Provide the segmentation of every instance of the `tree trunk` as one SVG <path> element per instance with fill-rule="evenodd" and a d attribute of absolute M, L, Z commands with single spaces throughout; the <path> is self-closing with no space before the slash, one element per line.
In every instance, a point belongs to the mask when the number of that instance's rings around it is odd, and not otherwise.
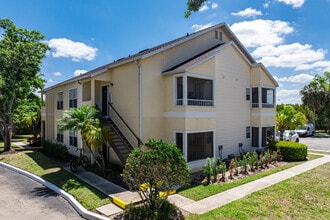
<path fill-rule="evenodd" d="M 4 151 L 10 151 L 11 147 L 12 130 L 12 129 L 10 125 L 5 125 L 4 130 Z"/>

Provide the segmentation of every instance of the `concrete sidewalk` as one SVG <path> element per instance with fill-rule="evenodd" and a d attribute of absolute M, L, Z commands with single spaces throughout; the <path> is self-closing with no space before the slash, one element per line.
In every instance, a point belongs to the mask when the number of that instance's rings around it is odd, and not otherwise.
<path fill-rule="evenodd" d="M 324 164 L 330 162 L 330 155 L 324 155 L 323 157 L 303 163 L 299 165 L 277 173 L 264 177 L 257 180 L 234 188 L 198 201 L 191 200 L 178 194 L 170 195 L 169 197 L 169 201 L 175 204 L 177 207 L 190 213 L 202 214 L 236 200 L 242 198 L 247 195 L 265 188 L 302 173 Z M 90 172 L 81 170 L 75 174 L 87 183 L 106 194 L 113 199 L 113 202 L 118 205 L 111 204 L 98 208 L 97 211 L 106 216 L 112 216 L 121 212 L 126 204 L 139 202 L 140 198 L 136 192 L 131 192 L 104 179 Z"/>
<path fill-rule="evenodd" d="M 241 198 L 252 193 L 263 189 L 280 182 L 324 164 L 330 162 L 330 155 L 325 155 L 325 156 L 314 160 L 308 161 L 304 163 L 280 172 L 261 178 L 257 180 L 234 188 L 212 196 L 206 198 L 198 201 L 187 200 L 187 199 L 179 195 L 172 195 L 168 199 L 182 209 L 190 213 L 201 214 L 209 211 Z"/>

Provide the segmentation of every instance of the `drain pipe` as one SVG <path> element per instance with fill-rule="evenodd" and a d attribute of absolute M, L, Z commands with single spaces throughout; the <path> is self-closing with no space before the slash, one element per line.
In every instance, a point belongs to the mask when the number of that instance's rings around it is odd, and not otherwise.
<path fill-rule="evenodd" d="M 143 142 L 142 135 L 142 68 L 140 63 L 139 60 L 135 60 L 135 62 L 138 67 L 138 88 L 139 104 L 139 137 Z M 140 144 L 139 142 L 138 144 Z"/>

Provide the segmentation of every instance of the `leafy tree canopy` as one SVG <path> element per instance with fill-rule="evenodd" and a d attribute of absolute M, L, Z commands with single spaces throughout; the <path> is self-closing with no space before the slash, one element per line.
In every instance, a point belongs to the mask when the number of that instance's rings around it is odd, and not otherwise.
<path fill-rule="evenodd" d="M 160 209 L 166 199 L 169 192 L 173 189 L 179 186 L 183 186 L 189 182 L 189 172 L 187 164 L 178 148 L 174 145 L 166 143 L 162 141 L 149 140 L 145 145 L 134 149 L 127 159 L 123 175 L 124 180 L 130 188 L 137 191 L 141 197 L 146 207 L 150 209 Z M 163 197 L 161 196 L 161 192 L 163 192 Z"/>
<path fill-rule="evenodd" d="M 184 14 L 185 18 L 187 18 L 192 14 L 190 13 L 194 12 L 198 11 L 204 2 L 206 2 L 206 0 L 188 0 L 187 3 L 187 10 Z"/>
<path fill-rule="evenodd" d="M 44 85 L 44 81 L 41 77 L 40 70 L 42 60 L 46 55 L 46 53 L 49 48 L 44 42 L 43 44 L 44 36 L 37 31 L 24 29 L 16 27 L 14 23 L 9 19 L 0 19 L 0 33 L 2 33 L 0 40 L 0 132 L 4 139 L 5 145 L 3 150 L 10 150 L 10 142 L 12 134 L 13 124 L 13 114 L 18 102 L 26 99 L 30 93 L 42 88 Z"/>

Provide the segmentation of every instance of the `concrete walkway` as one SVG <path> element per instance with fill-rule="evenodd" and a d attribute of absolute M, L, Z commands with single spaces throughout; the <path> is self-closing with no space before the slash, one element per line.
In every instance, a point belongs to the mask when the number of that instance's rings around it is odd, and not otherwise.
<path fill-rule="evenodd" d="M 325 155 L 322 157 L 314 160 L 308 161 L 304 163 L 277 173 L 261 178 L 257 180 L 234 188 L 198 201 L 191 200 L 178 194 L 170 195 L 169 197 L 169 201 L 175 204 L 177 207 L 190 213 L 201 214 L 209 211 L 241 198 L 245 196 L 295 176 L 324 164 L 330 162 L 330 155 Z M 77 176 L 92 186 L 111 197 L 116 205 L 111 204 L 98 208 L 97 211 L 106 216 L 111 216 L 117 214 L 122 211 L 126 204 L 138 202 L 140 199 L 137 193 L 133 193 L 102 178 L 90 172 L 82 170 L 76 173 Z M 120 209 L 116 206 L 122 207 Z"/>

